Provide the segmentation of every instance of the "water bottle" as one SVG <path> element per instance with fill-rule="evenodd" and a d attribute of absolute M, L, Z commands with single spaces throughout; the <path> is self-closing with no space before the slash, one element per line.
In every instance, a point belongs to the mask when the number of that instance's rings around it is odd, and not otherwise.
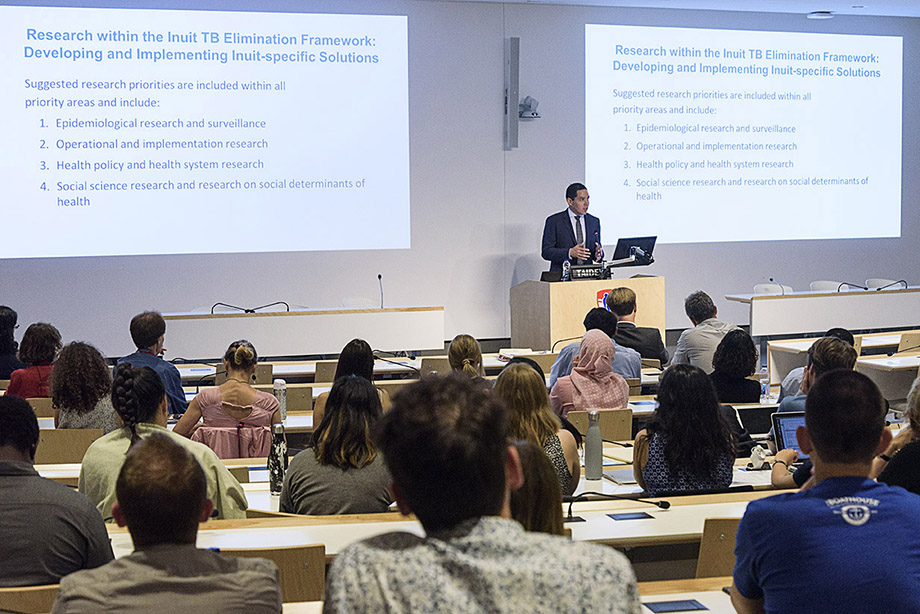
<path fill-rule="evenodd" d="M 589 424 L 585 440 L 585 480 L 600 480 L 603 476 L 603 445 L 599 423 L 599 411 L 593 410 L 588 413 Z"/>
<path fill-rule="evenodd" d="M 278 401 L 280 406 L 280 413 L 282 422 L 286 422 L 286 381 L 283 379 L 273 379 L 273 394 Z"/>
<path fill-rule="evenodd" d="M 570 279 L 571 264 L 569 259 L 567 259 L 563 262 L 562 269 L 562 281 L 569 281 Z"/>
<path fill-rule="evenodd" d="M 761 404 L 769 404 L 771 401 L 770 380 L 768 371 L 766 367 L 762 367 L 759 374 L 759 379 L 761 388 L 760 401 Z"/>
<path fill-rule="evenodd" d="M 272 426 L 273 438 L 268 459 L 268 464 L 270 488 L 271 495 L 280 495 L 282 490 L 283 481 L 288 465 L 287 448 L 283 424 L 276 424 Z"/>

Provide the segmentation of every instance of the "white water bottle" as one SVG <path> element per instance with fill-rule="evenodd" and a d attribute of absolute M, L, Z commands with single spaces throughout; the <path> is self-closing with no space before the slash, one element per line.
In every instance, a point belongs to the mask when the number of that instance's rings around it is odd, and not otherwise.
<path fill-rule="evenodd" d="M 596 409 L 588 412 L 589 425 L 585 439 L 585 480 L 600 480 L 603 476 L 603 445 L 601 433 L 599 425 L 599 413 Z"/>
<path fill-rule="evenodd" d="M 283 379 L 273 379 L 273 394 L 278 401 L 280 406 L 280 411 L 282 422 L 286 422 L 286 381 Z"/>

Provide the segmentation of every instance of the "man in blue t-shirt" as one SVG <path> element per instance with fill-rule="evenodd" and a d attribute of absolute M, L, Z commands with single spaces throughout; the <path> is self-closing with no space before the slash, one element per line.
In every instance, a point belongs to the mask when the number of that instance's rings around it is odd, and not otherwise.
<path fill-rule="evenodd" d="M 164 385 L 168 401 L 168 410 L 170 414 L 177 415 L 183 414 L 186 410 L 187 406 L 179 372 L 175 366 L 159 357 L 165 352 L 164 342 L 166 327 L 166 321 L 160 313 L 152 311 L 148 311 L 137 315 L 130 322 L 130 333 L 137 348 L 136 352 L 118 360 L 117 364 L 127 363 L 136 368 L 143 367 L 149 367 L 157 373 Z"/>
<path fill-rule="evenodd" d="M 892 435 L 885 425 L 885 403 L 877 387 L 868 377 L 848 369 L 826 372 L 808 392 L 805 413 L 806 424 L 796 430 L 800 448 L 813 459 L 816 485 L 811 489 L 750 502 L 738 528 L 735 551 L 734 585 L 731 592 L 732 603 L 739 613 L 832 612 L 916 612 L 920 603 L 920 532 L 910 530 L 920 516 L 920 497 L 897 487 L 887 487 L 868 478 L 873 458 L 888 447 Z"/>

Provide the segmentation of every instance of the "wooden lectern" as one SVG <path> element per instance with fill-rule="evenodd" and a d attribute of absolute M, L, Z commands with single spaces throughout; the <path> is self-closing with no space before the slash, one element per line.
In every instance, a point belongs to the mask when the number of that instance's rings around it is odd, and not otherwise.
<path fill-rule="evenodd" d="M 629 287 L 636 293 L 638 309 L 636 325 L 659 328 L 664 340 L 665 330 L 665 281 L 663 277 L 638 276 L 626 279 L 592 280 L 557 282 L 525 281 L 513 287 L 510 294 L 511 322 L 511 343 L 513 347 L 527 347 L 537 350 L 550 350 L 553 343 L 562 339 L 584 336 L 583 319 L 592 307 L 603 307 L 603 299 L 609 290 L 619 287 Z"/>

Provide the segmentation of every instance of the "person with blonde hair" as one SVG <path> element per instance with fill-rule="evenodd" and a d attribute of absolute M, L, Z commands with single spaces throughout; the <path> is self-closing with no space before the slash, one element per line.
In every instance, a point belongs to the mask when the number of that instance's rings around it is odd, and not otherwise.
<path fill-rule="evenodd" d="M 575 359 L 572 374 L 559 378 L 552 389 L 550 397 L 550 406 L 555 413 L 564 418 L 570 410 L 584 410 L 625 408 L 628 404 L 629 388 L 624 378 L 613 372 L 611 364 L 615 354 L 615 347 L 609 336 L 600 330 L 593 329 L 586 332 L 580 344 L 578 354 Z"/>
<path fill-rule="evenodd" d="M 505 403 L 508 409 L 509 419 L 509 433 L 511 438 L 527 441 L 544 451 L 552 463 L 558 477 L 563 494 L 570 495 L 576 488 L 579 482 L 580 468 L 576 443 L 573 435 L 563 428 L 558 417 L 551 411 L 545 383 L 533 368 L 526 364 L 519 363 L 510 365 L 503 370 L 496 381 L 495 392 Z"/>
<path fill-rule="evenodd" d="M 222 360 L 228 377 L 220 387 L 203 389 L 190 403 L 188 409 L 176 425 L 174 432 L 204 444 L 213 449 L 220 458 L 266 457 L 269 453 L 272 439 L 271 425 L 281 423 L 280 406 L 275 396 L 255 389 L 251 386 L 258 358 L 255 348 L 249 341 L 239 340 L 230 344 Z M 198 426 L 199 418 L 203 423 Z"/>
<path fill-rule="evenodd" d="M 459 334 L 452 340 L 448 349 L 448 359 L 450 366 L 453 371 L 461 371 L 472 378 L 478 378 L 483 376 L 482 361 L 482 353 L 480 345 L 474 337 L 466 334 Z"/>

